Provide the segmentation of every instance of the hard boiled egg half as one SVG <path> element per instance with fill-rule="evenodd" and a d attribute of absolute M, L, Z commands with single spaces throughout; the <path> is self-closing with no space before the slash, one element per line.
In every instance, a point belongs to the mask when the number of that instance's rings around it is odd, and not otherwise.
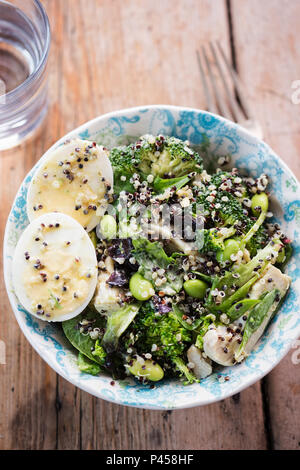
<path fill-rule="evenodd" d="M 97 280 L 97 262 L 95 250 L 88 234 L 78 222 L 66 214 L 52 212 L 38 217 L 26 228 L 18 242 L 14 255 L 12 276 L 13 286 L 16 294 L 23 307 L 34 316 L 46 321 L 63 321 L 74 317 L 81 313 L 90 301 L 95 291 Z"/>
<path fill-rule="evenodd" d="M 43 214 L 56 211 L 69 215 L 79 222 L 88 232 L 98 224 L 113 193 L 113 171 L 108 156 L 108 152 L 94 142 L 78 139 L 74 139 L 65 143 L 49 154 L 37 170 L 33 177 L 28 191 L 27 204 L 27 211 L 30 222 Z"/>

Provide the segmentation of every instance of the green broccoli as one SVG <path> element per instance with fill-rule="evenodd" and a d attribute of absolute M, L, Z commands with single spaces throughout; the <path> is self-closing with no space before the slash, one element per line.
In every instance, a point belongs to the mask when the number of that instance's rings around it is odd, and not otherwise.
<path fill-rule="evenodd" d="M 239 239 L 235 241 L 235 247 L 231 252 L 237 252 L 246 248 L 250 251 L 251 256 L 255 255 L 259 249 L 263 248 L 267 243 L 269 237 L 267 231 L 263 225 L 268 211 L 268 195 L 263 192 L 255 194 L 250 201 L 248 197 L 247 189 L 241 178 L 238 178 L 233 173 L 219 172 L 211 178 L 208 187 L 198 195 L 197 202 L 202 205 L 205 211 L 212 212 L 213 209 L 217 216 L 214 224 L 223 227 L 234 228 Z M 214 251 L 219 254 L 217 256 L 218 261 L 224 261 L 221 252 L 225 248 L 221 246 L 219 249 L 214 249 L 209 242 L 206 250 L 206 243 L 203 244 L 202 252 Z M 239 179 L 239 190 L 233 193 L 225 189 L 233 185 L 236 180 Z M 215 195 L 213 201 L 213 206 L 210 198 L 212 185 L 215 189 Z M 247 209 L 250 204 L 253 217 L 250 217 Z M 205 240 L 209 241 L 209 236 Z"/>
<path fill-rule="evenodd" d="M 246 247 L 249 252 L 251 257 L 255 256 L 259 250 L 265 247 L 268 242 L 269 238 L 269 236 L 266 228 L 262 225 L 253 235 L 248 241 L 246 245 Z"/>
<path fill-rule="evenodd" d="M 143 304 L 138 314 L 127 335 L 126 347 L 134 347 L 139 355 L 146 353 L 151 352 L 152 358 L 162 365 L 165 370 L 169 370 L 172 375 L 176 375 L 181 365 L 180 372 L 184 374 L 190 383 L 192 376 L 194 382 L 196 379 L 185 365 L 185 353 L 188 345 L 192 339 L 192 332 L 183 327 L 182 325 L 174 315 L 172 311 L 162 314 L 156 309 L 152 301 L 148 301 Z"/>
<path fill-rule="evenodd" d="M 225 228 L 219 228 L 205 229 L 199 230 L 196 236 L 196 242 L 198 249 L 201 253 L 206 253 L 213 252 L 217 253 L 219 252 L 223 252 L 225 248 L 224 241 L 234 235 L 236 231 L 233 227 L 229 228 L 223 227 Z"/>
<path fill-rule="evenodd" d="M 202 172 L 202 159 L 198 153 L 193 150 L 184 142 L 174 137 L 167 137 L 161 136 L 155 137 L 147 135 L 142 137 L 136 142 L 127 146 L 115 148 L 110 152 L 110 158 L 114 171 L 114 175 L 117 180 L 122 176 L 126 176 L 126 181 L 135 172 L 144 175 L 150 175 L 167 178 L 179 177 L 192 172 Z"/>

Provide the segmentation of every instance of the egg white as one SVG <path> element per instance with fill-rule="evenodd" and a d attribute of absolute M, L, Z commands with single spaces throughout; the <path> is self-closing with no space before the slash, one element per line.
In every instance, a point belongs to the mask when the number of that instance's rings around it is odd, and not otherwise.
<path fill-rule="evenodd" d="M 71 216 L 84 226 L 88 232 L 98 224 L 107 204 L 102 195 L 108 183 L 113 191 L 113 171 L 108 156 L 108 151 L 92 142 L 79 139 L 74 139 L 63 144 L 49 154 L 39 167 L 33 177 L 28 190 L 27 201 L 27 212 L 30 222 L 45 213 L 58 211 Z M 90 191 L 98 199 L 91 203 L 95 210 L 88 210 L 89 214 L 84 216 L 83 211 L 87 209 L 88 204 L 78 202 L 82 195 L 83 199 Z M 87 162 L 82 157 L 90 156 Z M 88 219 L 87 224 L 83 223 L 83 219 Z M 78 156 L 82 158 L 78 162 Z M 74 209 L 80 205 L 80 209 Z"/>
<path fill-rule="evenodd" d="M 31 223 L 22 234 L 17 244 L 13 259 L 12 280 L 15 293 L 20 302 L 27 311 L 41 320 L 50 321 L 64 321 L 72 318 L 81 313 L 93 297 L 97 282 L 97 259 L 93 244 L 88 234 L 76 220 L 65 214 L 55 212 L 42 215 Z M 52 254 L 57 255 L 54 267 L 57 271 L 57 263 L 62 273 L 69 262 L 72 267 L 74 260 L 80 262 L 80 277 L 73 276 L 71 280 L 73 288 L 83 282 L 86 290 L 85 295 L 73 300 L 70 290 L 69 301 L 68 312 L 62 302 L 61 306 L 51 311 L 46 308 L 44 315 L 37 314 L 36 307 L 36 302 L 39 298 L 37 293 L 40 286 L 37 282 L 33 287 L 28 282 L 30 277 L 28 273 L 36 276 L 42 272 L 51 272 L 51 262 L 54 263 Z M 54 278 L 53 274 L 48 278 L 44 286 L 51 293 L 52 289 L 58 289 L 56 282 L 62 282 L 63 277 L 58 281 Z M 48 253 L 50 257 L 45 265 L 44 269 L 36 270 L 31 265 L 38 260 L 42 263 Z M 45 313 L 52 314 L 50 318 Z M 59 228 L 54 227 L 59 223 Z M 68 273 L 62 275 L 68 277 Z M 41 229 L 42 224 L 46 227 Z M 53 229 L 48 226 L 53 225 Z M 30 259 L 25 258 L 29 255 Z"/>

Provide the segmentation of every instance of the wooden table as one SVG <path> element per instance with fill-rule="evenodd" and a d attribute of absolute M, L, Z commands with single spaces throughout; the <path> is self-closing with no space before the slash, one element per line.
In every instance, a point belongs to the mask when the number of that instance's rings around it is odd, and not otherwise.
<path fill-rule="evenodd" d="M 300 0 L 121 0 L 43 0 L 52 24 L 53 39 L 49 69 L 49 79 L 51 103 L 46 123 L 38 136 L 16 149 L 0 154 L 1 240 L 9 210 L 16 192 L 25 174 L 49 146 L 68 131 L 94 117 L 113 110 L 143 104 L 175 104 L 201 108 L 205 106 L 194 50 L 210 39 L 220 39 L 244 81 L 246 92 L 264 129 L 265 139 L 299 177 L 300 130 L 299 117 L 300 105 L 291 104 L 292 82 L 300 78 Z M 1 277 L 0 339 L 6 341 L 6 365 L 0 365 L 0 449 L 283 449 L 300 449 L 300 365 L 293 365 L 290 354 L 265 379 L 232 398 L 206 407 L 172 412 L 145 411 L 114 405 L 88 395 L 55 374 L 36 353 L 22 334 L 13 316 Z"/>

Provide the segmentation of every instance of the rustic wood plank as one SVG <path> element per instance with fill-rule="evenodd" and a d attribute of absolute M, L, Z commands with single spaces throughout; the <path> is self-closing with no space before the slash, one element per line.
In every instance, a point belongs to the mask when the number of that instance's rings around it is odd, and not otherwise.
<path fill-rule="evenodd" d="M 258 120 L 262 123 L 266 140 L 297 175 L 299 178 L 300 172 L 300 160 L 298 156 L 300 152 L 300 142 L 299 135 L 300 125 L 299 120 L 300 106 L 292 103 L 292 81 L 299 79 L 299 71 L 300 49 L 296 46 L 299 41 L 298 22 L 300 11 L 300 0 L 293 1 L 285 0 L 275 0 L 263 3 L 258 0 L 231 0 L 233 21 L 233 28 L 238 70 L 245 85 L 249 101 L 252 105 Z"/>
<path fill-rule="evenodd" d="M 189 1 L 184 4 L 177 2 L 176 7 L 170 10 L 168 1 L 143 2 L 144 9 L 136 7 L 141 3 L 127 0 L 126 4 L 118 2 L 97 2 L 98 7 L 94 14 L 95 23 L 86 22 L 94 8 L 91 4 L 84 4 L 86 15 L 79 15 L 74 26 L 74 40 L 77 36 L 82 43 L 82 51 L 73 51 L 72 60 L 78 63 L 77 55 L 87 55 L 92 72 L 91 79 L 95 106 L 99 113 L 110 109 L 131 106 L 136 104 L 167 103 L 203 107 L 205 103 L 199 80 L 199 74 L 195 57 L 195 49 L 209 38 L 224 37 L 229 45 L 225 3 L 218 1 L 218 8 L 212 7 L 211 2 L 201 2 Z M 253 389 L 242 394 L 240 403 L 231 399 L 219 404 L 201 409 L 176 412 L 170 414 L 124 408 L 91 398 L 86 394 L 82 394 L 82 448 L 110 449 L 115 448 L 132 449 L 137 448 L 160 449 L 220 447 L 227 448 L 237 448 L 244 445 L 242 436 L 248 431 L 248 448 L 265 448 L 266 444 L 264 433 L 260 388 L 257 384 Z M 194 422 L 194 434 L 186 436 L 189 421 Z M 260 423 L 261 433 L 256 433 L 253 422 Z M 78 102 L 82 102 L 85 93 L 80 89 L 75 90 L 82 95 Z M 230 415 L 229 422 L 225 423 L 223 418 Z M 102 25 L 98 36 L 96 25 Z M 249 401 L 252 396 L 253 406 L 249 405 Z M 184 79 L 188 70 L 189 80 Z M 198 423 L 206 423 L 200 429 Z M 73 88 L 68 85 L 65 92 Z M 211 440 L 212 436 L 219 436 Z"/>
<path fill-rule="evenodd" d="M 12 313 L 5 290 L 2 275 L 1 276 L 0 291 L 1 301 L 0 324 L 0 338 L 6 342 L 6 365 L 0 365 L 1 378 L 0 383 L 0 449 L 54 448 L 56 435 L 55 389 L 56 375 L 38 356 L 22 334 Z M 0 227 L 2 240 L 6 220 L 12 201 L 19 186 L 27 171 L 31 168 L 35 161 L 40 155 L 42 142 L 42 148 L 46 149 L 49 144 L 45 134 L 38 141 L 34 140 L 13 151 L 1 152 L 0 159 L 0 171 L 1 177 L 0 190 L 1 208 Z M 2 274 L 2 250 L 1 248 L 0 260 L 0 268 Z"/>
<path fill-rule="evenodd" d="M 270 435 L 272 444 L 275 449 L 282 450 L 288 449 L 291 450 L 300 450 L 300 432 L 299 417 L 300 395 L 300 349 L 298 344 L 297 350 L 293 348 L 288 355 L 283 360 L 267 377 L 265 387 L 267 403 L 269 407 L 271 420 L 270 425 Z"/>
<path fill-rule="evenodd" d="M 299 179 L 300 173 L 300 161 L 299 157 L 300 149 L 300 105 L 293 104 L 291 98 L 293 91 L 291 87 L 293 81 L 299 79 L 299 72 L 300 50 L 298 46 L 299 40 L 300 1 L 276 0 L 269 2 L 262 2 L 258 0 L 231 0 L 232 10 L 234 41 L 237 58 L 237 66 L 245 84 L 248 96 L 254 107 L 256 117 L 262 124 L 265 134 L 265 139 L 291 168 Z M 300 449 L 300 402 L 299 365 L 294 365 L 291 360 L 291 352 L 266 379 L 265 384 L 271 422 L 269 423 L 271 444 L 275 449 Z"/>
<path fill-rule="evenodd" d="M 156 450 L 199 449 L 266 449 L 266 439 L 262 411 L 262 404 L 259 383 L 237 396 L 209 406 L 185 410 L 171 411 L 164 412 L 134 409 L 120 406 L 93 399 L 92 407 L 89 396 L 85 393 L 82 403 L 82 444 L 85 449 L 127 449 L 131 450 L 138 449 Z"/>
<path fill-rule="evenodd" d="M 198 107 L 205 107 L 204 95 L 201 88 L 194 50 L 206 40 L 220 38 L 228 52 L 229 43 L 226 4 L 225 0 L 199 0 L 173 1 L 171 9 L 169 0 L 140 1 L 136 0 L 75 0 L 44 0 L 52 24 L 53 38 L 49 70 L 51 105 L 45 127 L 39 137 L 14 151 L 0 154 L 0 195 L 4 207 L 0 219 L 2 235 L 8 211 L 16 191 L 25 174 L 44 151 L 59 137 L 76 126 L 104 112 L 139 104 L 166 103 Z M 56 375 L 35 353 L 22 335 L 13 319 L 1 279 L 1 298 L 6 300 L 1 304 L 0 331 L 8 344 L 8 364 L 1 367 L 0 396 L 0 448 L 37 449 L 45 448 L 72 449 L 189 449 L 222 448 L 227 449 L 246 448 L 261 449 L 266 448 L 262 399 L 259 383 L 242 393 L 239 397 L 206 407 L 169 413 L 133 409 L 110 404 L 80 391 Z"/>

